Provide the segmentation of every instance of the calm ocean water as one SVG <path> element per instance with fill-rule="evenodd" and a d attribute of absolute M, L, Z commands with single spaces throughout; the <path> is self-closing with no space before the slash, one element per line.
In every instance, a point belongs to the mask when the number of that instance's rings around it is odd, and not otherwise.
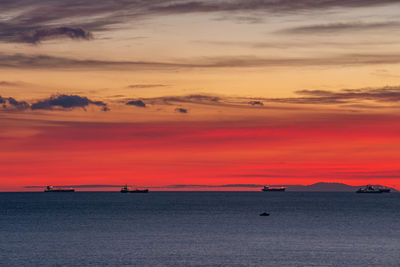
<path fill-rule="evenodd" d="M 218 265 L 235 266 L 400 266 L 400 193 L 381 194 L 274 192 L 151 192 L 147 194 L 122 194 L 115 192 L 78 192 L 74 193 L 0 193 L 0 266 L 214 266 Z M 272 215 L 266 218 L 258 215 L 266 210 Z"/>

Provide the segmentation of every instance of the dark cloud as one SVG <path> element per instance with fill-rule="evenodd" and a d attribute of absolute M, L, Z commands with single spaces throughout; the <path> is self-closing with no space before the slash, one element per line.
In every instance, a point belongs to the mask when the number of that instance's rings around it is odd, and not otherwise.
<path fill-rule="evenodd" d="M 324 33 L 328 33 L 350 31 L 355 32 L 365 30 L 377 30 L 381 29 L 386 30 L 400 27 L 400 22 L 394 21 L 387 21 L 389 22 L 366 23 L 358 22 L 338 23 L 322 24 L 303 26 L 292 28 L 286 29 L 279 32 L 285 33 L 308 34 Z"/>
<path fill-rule="evenodd" d="M 263 103 L 260 101 L 250 101 L 247 103 L 253 106 L 263 106 Z"/>
<path fill-rule="evenodd" d="M 154 5 L 148 9 L 161 13 L 167 13 L 174 14 L 178 13 L 211 12 L 226 12 L 255 11 L 278 12 L 287 12 L 306 11 L 322 9 L 337 8 L 351 8 L 377 6 L 389 4 L 398 4 L 398 1 L 394 0 L 385 0 L 381 1 L 377 0 L 347 0 L 296 0 L 298 1 L 286 0 L 239 0 L 235 1 L 165 1 L 164 4 Z"/>
<path fill-rule="evenodd" d="M 188 113 L 188 110 L 184 108 L 176 108 L 175 111 L 181 113 Z"/>
<path fill-rule="evenodd" d="M 132 84 L 134 85 L 129 85 L 128 88 L 136 88 L 140 89 L 147 88 L 164 87 L 168 85 L 160 84 Z"/>
<path fill-rule="evenodd" d="M 41 109 L 46 110 L 52 110 L 55 108 L 71 109 L 77 107 L 84 108 L 91 104 L 102 107 L 103 112 L 109 110 L 107 106 L 104 102 L 100 101 L 92 101 L 86 97 L 82 97 L 77 95 L 66 95 L 62 94 L 62 95 L 53 96 L 47 99 L 41 100 L 31 105 L 31 110 L 37 110 Z"/>
<path fill-rule="evenodd" d="M 3 109 L 10 110 L 24 110 L 28 108 L 29 108 L 29 104 L 27 102 L 23 101 L 18 101 L 11 97 L 4 97 L 0 96 L 0 103 Z"/>
<path fill-rule="evenodd" d="M 219 97 L 209 95 L 193 94 L 192 95 L 180 96 L 168 96 L 157 98 L 152 98 L 152 100 L 166 102 L 172 102 L 191 103 L 195 103 L 210 104 L 208 103 L 214 104 L 220 101 L 222 99 Z"/>
<path fill-rule="evenodd" d="M 192 67 L 187 64 L 158 62 L 138 61 L 114 61 L 92 60 L 81 60 L 62 57 L 58 57 L 42 55 L 35 55 L 17 54 L 9 55 L 0 53 L 0 67 L 21 68 L 59 68 L 63 69 L 78 68 L 88 69 L 105 68 L 119 69 L 123 70 L 142 69 L 157 69 L 164 68 L 171 69 Z"/>
<path fill-rule="evenodd" d="M 226 46 L 242 47 L 254 49 L 288 49 L 292 48 L 305 47 L 309 46 L 310 41 L 306 39 L 291 39 L 286 41 L 282 40 L 276 41 L 259 42 L 245 41 L 233 41 L 197 40 L 192 42 L 194 43 L 204 45 L 219 46 L 228 47 Z M 370 40 L 367 42 L 361 42 L 357 39 L 351 40 L 345 40 L 339 39 L 332 40 L 324 38 L 313 40 L 313 46 L 328 47 L 334 47 L 332 46 L 355 48 L 376 46 L 379 45 L 388 45 L 395 44 L 395 42 L 388 39 L 386 40 Z"/>
<path fill-rule="evenodd" d="M 295 104 L 324 105 L 347 105 L 343 107 L 361 108 L 364 109 L 366 108 L 371 109 L 383 107 L 387 108 L 389 104 L 397 104 L 400 100 L 400 87 L 392 86 L 393 87 L 374 88 L 346 89 L 332 91 L 328 90 L 302 90 L 294 92 L 299 96 L 280 98 L 261 98 L 231 97 L 219 97 L 204 95 L 175 96 L 171 97 L 168 96 L 156 98 L 147 98 L 146 101 L 155 104 L 162 104 L 187 103 L 231 107 L 239 107 L 244 108 L 248 105 L 257 106 L 261 108 L 277 108 L 264 104 L 267 103 Z"/>
<path fill-rule="evenodd" d="M 191 94 L 193 95 L 175 96 L 165 96 L 161 97 L 143 98 L 140 100 L 132 100 L 128 98 L 125 103 L 127 105 L 132 105 L 141 107 L 145 107 L 147 104 L 156 105 L 174 105 L 182 103 L 200 104 L 205 105 L 214 105 L 218 106 L 220 105 L 224 105 L 224 102 L 219 102 L 225 99 L 220 97 L 210 95 L 200 94 Z M 176 112 L 186 113 L 189 111 L 185 109 L 179 110 L 177 109 Z"/>
<path fill-rule="evenodd" d="M 400 87 L 383 87 L 381 88 L 373 88 L 351 89 L 344 89 L 337 92 L 333 91 L 315 90 L 305 90 L 297 91 L 298 94 L 313 96 L 316 98 L 325 99 L 335 100 L 339 101 L 348 102 L 362 100 L 368 100 L 380 102 L 400 102 Z"/>
<path fill-rule="evenodd" d="M 355 109 L 367 109 L 371 110 L 381 108 L 392 108 L 397 106 L 400 101 L 400 87 L 393 87 L 371 88 L 332 90 L 304 90 L 296 91 L 297 96 L 281 98 L 259 98 L 231 97 L 204 95 L 170 96 L 138 99 L 134 100 L 131 99 L 125 100 L 124 104 L 139 107 L 145 107 L 149 104 L 154 105 L 167 105 L 182 106 L 186 103 L 191 104 L 210 105 L 218 107 L 249 108 L 253 108 L 248 105 L 257 106 L 261 109 L 302 109 L 301 107 L 290 105 L 265 105 L 265 103 L 285 104 L 304 105 L 340 105 L 340 107 Z M 4 109 L 11 110 L 24 110 L 30 108 L 33 110 L 71 109 L 76 107 L 85 108 L 90 105 L 99 106 L 104 112 L 109 110 L 107 104 L 101 101 L 94 101 L 78 95 L 58 95 L 35 102 L 31 106 L 24 101 L 18 101 L 11 97 L 0 97 L 0 104 Z M 175 112 L 184 114 L 189 113 L 188 108 L 176 107 Z"/>
<path fill-rule="evenodd" d="M 126 105 L 130 105 L 140 107 L 146 107 L 146 104 L 141 100 L 134 100 L 127 102 Z"/>
<path fill-rule="evenodd" d="M 59 27 L 57 28 L 42 28 L 36 29 L 21 33 L 16 36 L 14 40 L 16 42 L 21 42 L 26 43 L 37 44 L 44 40 L 63 38 L 78 39 L 84 40 L 88 40 L 92 39 L 92 34 L 89 32 L 81 28 Z"/>

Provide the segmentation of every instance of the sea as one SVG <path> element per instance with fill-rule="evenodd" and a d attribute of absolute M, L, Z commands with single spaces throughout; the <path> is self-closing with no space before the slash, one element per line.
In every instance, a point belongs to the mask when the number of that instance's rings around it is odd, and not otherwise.
<path fill-rule="evenodd" d="M 400 193 L 367 194 L 320 192 L 261 192 L 151 192 L 147 194 L 122 194 L 118 192 L 91 192 L 57 193 L 32 192 L 16 193 L 0 193 L 0 266 L 288 266 L 400 266 Z M 258 216 L 265 211 L 271 216 Z"/>

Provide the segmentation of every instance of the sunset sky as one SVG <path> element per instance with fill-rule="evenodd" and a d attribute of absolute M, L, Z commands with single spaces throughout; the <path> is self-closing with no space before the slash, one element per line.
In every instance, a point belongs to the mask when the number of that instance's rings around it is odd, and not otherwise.
<path fill-rule="evenodd" d="M 40 190 L 37 186 L 54 185 L 94 185 L 84 190 L 104 189 L 103 185 L 117 186 L 127 184 L 159 190 L 188 190 L 192 189 L 215 190 L 259 190 L 256 185 L 310 184 L 317 182 L 339 182 L 351 185 L 380 184 L 400 188 L 400 18 L 400 2 L 395 0 L 232 0 L 228 1 L 208 0 L 178 1 L 162 0 L 0 0 L 0 187 L 0 191 Z M 219 185 L 235 185 L 231 187 L 214 187 Z"/>

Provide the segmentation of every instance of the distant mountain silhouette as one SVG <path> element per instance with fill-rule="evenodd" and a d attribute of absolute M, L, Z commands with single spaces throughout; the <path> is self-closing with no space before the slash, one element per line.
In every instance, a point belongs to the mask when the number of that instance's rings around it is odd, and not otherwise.
<path fill-rule="evenodd" d="M 313 192 L 311 191 L 318 192 L 316 191 L 325 192 L 354 192 L 361 187 L 364 187 L 365 185 L 356 186 L 352 186 L 341 183 L 334 183 L 318 182 L 320 183 L 316 183 L 309 185 L 286 185 L 287 189 L 287 191 L 304 191 Z M 390 187 L 387 188 L 390 188 L 392 192 L 399 192 L 395 189 Z M 372 185 L 375 187 L 385 187 L 387 186 L 377 185 Z"/>
<path fill-rule="evenodd" d="M 363 187 L 366 185 L 352 186 L 341 183 L 335 183 L 319 182 L 309 185 L 287 185 L 279 184 L 281 185 L 261 184 L 233 184 L 211 185 L 185 184 L 180 184 L 161 186 L 146 186 L 146 188 L 159 189 L 185 189 L 189 190 L 196 189 L 207 190 L 207 188 L 212 189 L 235 188 L 243 188 L 259 190 L 265 185 L 268 185 L 272 187 L 280 187 L 282 186 L 287 188 L 286 191 L 293 191 L 316 192 L 354 192 L 361 187 Z M 57 187 L 69 187 L 86 189 L 87 188 L 97 189 L 112 188 L 118 188 L 123 185 L 114 185 L 110 184 L 106 185 L 102 184 L 91 184 L 89 185 L 57 185 Z M 386 187 L 391 189 L 391 192 L 399 192 L 399 191 L 391 187 L 384 186 L 380 185 L 372 185 L 375 187 Z M 41 186 L 25 186 L 25 188 L 44 188 L 45 184 Z"/>

